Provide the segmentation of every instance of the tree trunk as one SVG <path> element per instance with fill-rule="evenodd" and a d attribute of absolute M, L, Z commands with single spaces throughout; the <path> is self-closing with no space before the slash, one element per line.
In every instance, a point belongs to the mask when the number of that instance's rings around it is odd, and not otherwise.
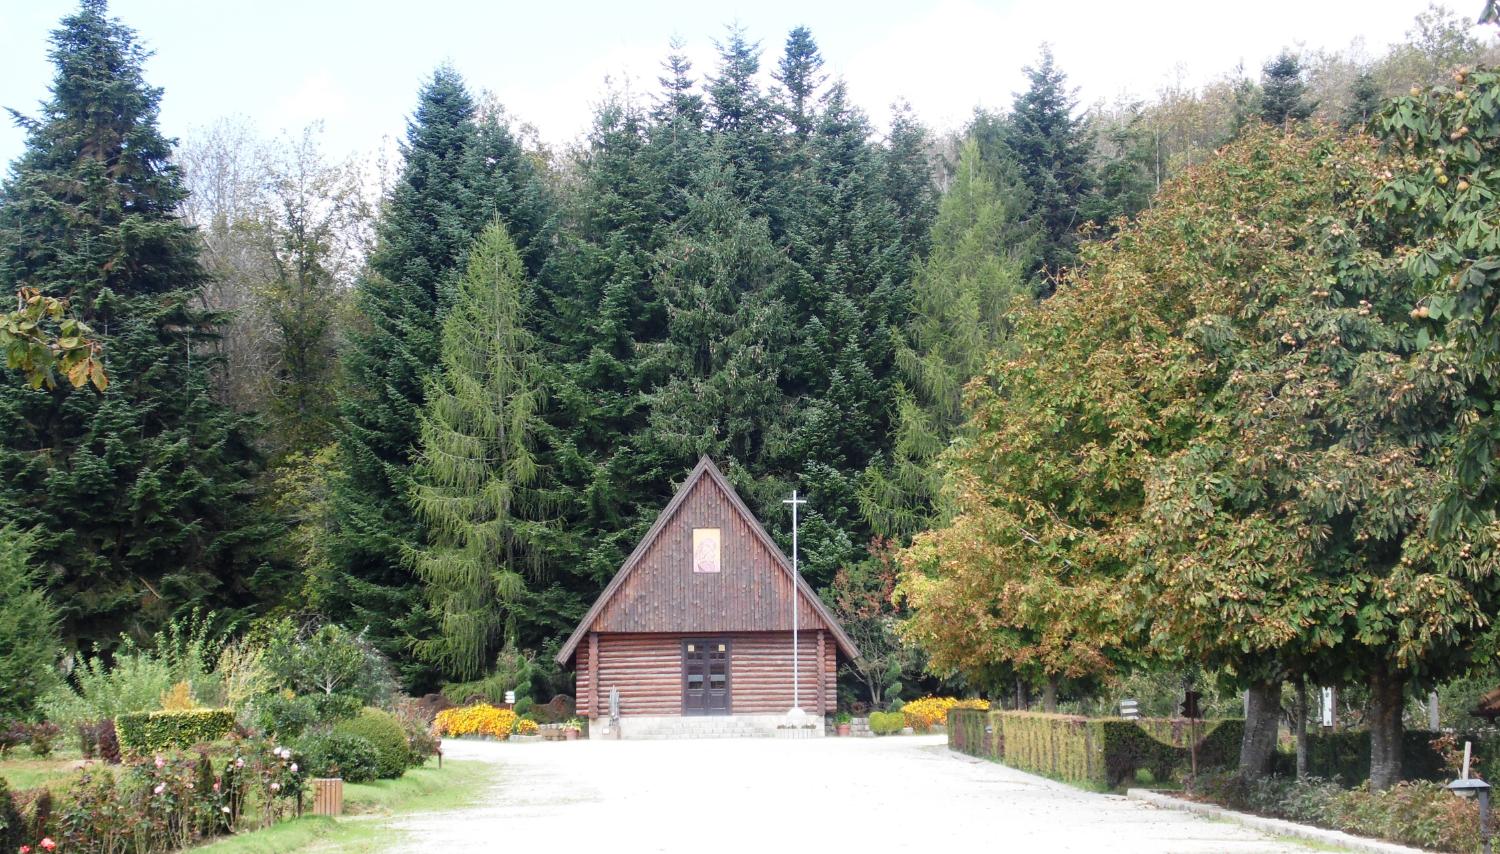
<path fill-rule="evenodd" d="M 1371 672 L 1369 683 L 1370 695 L 1367 717 L 1371 740 L 1370 783 L 1372 789 L 1378 791 L 1390 788 L 1401 780 L 1401 753 L 1403 726 L 1402 718 L 1405 682 L 1404 677 L 1391 671 L 1387 665 L 1380 665 Z"/>
<path fill-rule="evenodd" d="M 1239 763 L 1239 775 L 1246 779 L 1258 778 L 1269 774 L 1279 729 L 1280 715 L 1281 680 L 1253 684 L 1245 693 L 1246 718 Z"/>
<path fill-rule="evenodd" d="M 1300 779 L 1307 777 L 1308 745 L 1307 719 L 1308 715 L 1308 686 L 1304 680 L 1297 685 L 1295 725 L 1296 751 L 1296 777 Z"/>
<path fill-rule="evenodd" d="M 1048 713 L 1056 713 L 1058 709 L 1057 704 L 1057 697 L 1060 678 L 1055 675 L 1049 675 L 1044 686 L 1043 699 L 1044 711 Z"/>

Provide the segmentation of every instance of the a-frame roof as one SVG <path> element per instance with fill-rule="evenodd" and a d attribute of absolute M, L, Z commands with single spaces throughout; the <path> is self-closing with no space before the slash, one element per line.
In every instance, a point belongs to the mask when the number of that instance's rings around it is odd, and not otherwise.
<path fill-rule="evenodd" d="M 587 635 L 590 629 L 678 512 L 687 498 L 704 478 L 710 479 L 727 498 L 735 514 L 740 517 L 751 534 L 764 548 L 776 566 L 795 580 L 797 592 L 827 626 L 839 648 L 851 659 L 860 655 L 854 643 L 805 580 L 793 571 L 791 563 L 710 458 L 704 455 L 660 514 L 651 528 L 633 551 L 566 641 L 556 657 L 557 662 L 564 665 L 573 657 L 578 645 Z"/>

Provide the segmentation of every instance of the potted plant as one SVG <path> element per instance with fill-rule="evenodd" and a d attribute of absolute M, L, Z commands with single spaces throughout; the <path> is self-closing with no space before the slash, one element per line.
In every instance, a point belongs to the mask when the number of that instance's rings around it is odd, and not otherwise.
<path fill-rule="evenodd" d="M 579 718 L 575 717 L 565 723 L 563 730 L 566 740 L 574 740 L 578 739 L 582 731 L 582 722 Z"/>
<path fill-rule="evenodd" d="M 835 726 L 837 735 L 842 737 L 851 735 L 852 725 L 852 716 L 846 711 L 840 711 L 835 716 Z"/>

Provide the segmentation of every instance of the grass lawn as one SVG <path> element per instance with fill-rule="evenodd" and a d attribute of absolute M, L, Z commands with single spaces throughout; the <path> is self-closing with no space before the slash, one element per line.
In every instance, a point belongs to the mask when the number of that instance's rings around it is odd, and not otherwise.
<path fill-rule="evenodd" d="M 395 841 L 382 818 L 403 813 L 459 808 L 478 800 L 489 786 L 494 766 L 483 762 L 448 761 L 440 771 L 433 759 L 426 766 L 409 771 L 399 780 L 382 780 L 367 784 L 346 784 L 344 799 L 346 816 L 338 819 L 318 816 L 308 816 L 263 830 L 245 833 L 195 849 L 195 854 L 276 854 L 293 851 L 337 852 L 344 854 L 373 851 L 391 846 Z"/>
<path fill-rule="evenodd" d="M 80 755 L 76 749 L 60 748 L 45 758 L 34 757 L 27 748 L 18 748 L 11 751 L 7 758 L 0 762 L 0 775 L 13 790 L 32 788 L 63 780 L 71 776 Z"/>

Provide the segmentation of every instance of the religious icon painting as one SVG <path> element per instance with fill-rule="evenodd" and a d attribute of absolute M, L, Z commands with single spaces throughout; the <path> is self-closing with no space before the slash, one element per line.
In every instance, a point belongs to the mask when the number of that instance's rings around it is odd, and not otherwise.
<path fill-rule="evenodd" d="M 721 568 L 721 528 L 693 528 L 693 572 L 698 573 L 719 573 Z"/>

